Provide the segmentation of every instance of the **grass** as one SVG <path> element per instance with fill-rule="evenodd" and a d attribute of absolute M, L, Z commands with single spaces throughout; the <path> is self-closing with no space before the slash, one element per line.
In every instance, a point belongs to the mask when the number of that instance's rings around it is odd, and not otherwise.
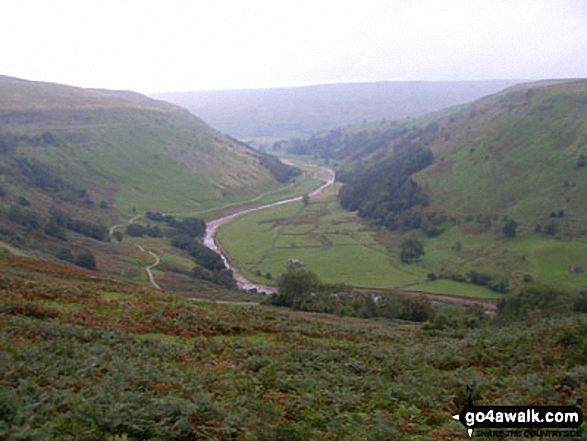
<path fill-rule="evenodd" d="M 306 268 L 315 272 L 324 282 L 333 283 L 339 282 L 362 288 L 390 289 L 394 288 L 475 298 L 496 299 L 502 295 L 480 286 L 443 280 L 427 283 L 427 273 L 451 273 L 465 275 L 471 270 L 508 278 L 512 292 L 522 287 L 524 277 L 530 274 L 535 281 L 572 293 L 587 287 L 587 276 L 583 273 L 572 273 L 568 270 L 575 265 L 587 267 L 585 243 L 561 241 L 522 229 L 514 239 L 504 239 L 499 222 L 489 228 L 476 223 L 449 224 L 442 235 L 430 239 L 419 233 L 409 232 L 401 234 L 371 228 L 352 213 L 342 210 L 332 193 L 305 206 L 298 202 L 241 216 L 220 228 L 218 238 L 231 257 L 231 261 L 245 277 L 257 283 L 274 285 L 281 274 L 288 270 L 287 260 L 297 259 L 303 262 Z M 400 241 L 414 234 L 425 244 L 426 253 L 416 264 L 402 264 L 399 260 Z M 265 277 L 271 273 L 271 281 Z"/>
<path fill-rule="evenodd" d="M 418 291 L 435 294 L 448 294 L 463 297 L 483 299 L 501 299 L 504 295 L 492 291 L 484 287 L 465 283 L 460 283 L 449 280 L 436 280 L 434 281 L 428 281 L 424 283 L 412 285 L 408 288 L 413 291 Z"/>
<path fill-rule="evenodd" d="M 587 93 L 587 83 L 581 82 L 542 87 L 539 83 L 527 85 L 524 92 L 510 91 L 483 99 L 454 113 L 449 124 L 448 118 L 436 120 L 447 137 L 440 136 L 431 146 L 436 158 L 434 164 L 417 175 L 418 182 L 429 191 L 432 203 L 442 207 L 452 214 L 505 214 L 525 223 L 546 223 L 552 211 L 564 210 L 571 218 L 578 219 L 585 215 L 587 196 L 579 190 L 584 187 L 587 176 L 576 164 L 580 154 L 585 152 L 584 133 L 586 126 L 584 115 L 584 104 Z M 565 232 L 571 236 L 576 232 L 568 227 Z M 564 186 L 566 180 L 570 185 Z"/>
<path fill-rule="evenodd" d="M 312 202 L 307 206 L 297 203 L 259 211 L 239 217 L 219 229 L 218 238 L 231 256 L 231 260 L 246 277 L 261 283 L 275 283 L 275 279 L 287 269 L 287 260 L 292 259 L 301 260 L 307 268 L 317 273 L 324 282 L 334 283 L 339 282 L 359 286 L 387 289 L 424 280 L 426 272 L 419 268 L 405 268 L 375 239 L 376 231 L 360 231 L 366 228 L 353 214 L 344 211 L 330 195 Z M 271 272 L 273 282 L 256 275 L 257 271 L 264 275 Z"/>
<path fill-rule="evenodd" d="M 169 212 L 201 211 L 262 196 L 281 187 L 259 163 L 252 151 L 216 131 L 183 109 L 152 100 L 139 94 L 91 91 L 60 85 L 13 80 L 2 78 L 0 112 L 15 123 L 1 123 L 0 132 L 21 138 L 10 153 L 19 156 L 31 156 L 52 168 L 54 173 L 77 188 L 84 188 L 96 203 L 104 200 L 124 214 L 130 214 L 134 207 L 139 213 L 147 210 Z M 41 139 L 48 132 L 54 139 L 49 143 L 26 140 Z M 33 194 L 33 202 L 42 196 Z"/>

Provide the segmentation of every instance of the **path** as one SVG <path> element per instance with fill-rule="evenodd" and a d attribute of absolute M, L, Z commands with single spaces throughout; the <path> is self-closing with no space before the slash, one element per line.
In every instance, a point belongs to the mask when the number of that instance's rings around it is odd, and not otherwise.
<path fill-rule="evenodd" d="M 145 250 L 140 244 L 135 246 L 142 252 L 151 255 L 155 259 L 155 263 L 144 268 L 150 282 L 155 288 L 161 290 L 161 288 L 155 280 L 152 269 L 159 265 L 160 261 L 159 256 L 155 253 L 151 251 Z M 110 227 L 109 231 L 109 235 L 112 236 L 115 230 L 126 225 L 127 224 L 118 224 Z M 129 219 L 128 223 L 132 224 L 143 215 L 137 215 Z"/>
<path fill-rule="evenodd" d="M 159 256 L 155 253 L 151 251 L 146 250 L 140 245 L 136 245 L 139 250 L 144 253 L 146 253 L 150 255 L 155 259 L 155 263 L 149 266 L 145 267 L 145 270 L 148 276 L 150 283 L 156 288 L 160 290 L 161 288 L 156 282 L 153 275 L 151 270 L 157 266 L 160 262 L 160 260 Z"/>

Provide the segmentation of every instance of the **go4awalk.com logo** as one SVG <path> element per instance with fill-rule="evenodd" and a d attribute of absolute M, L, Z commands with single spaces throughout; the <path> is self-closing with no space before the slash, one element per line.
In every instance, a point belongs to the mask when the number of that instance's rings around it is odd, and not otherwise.
<path fill-rule="evenodd" d="M 472 389 L 467 385 L 468 397 L 467 403 L 460 412 L 452 417 L 466 428 L 470 438 L 475 429 L 497 429 L 485 432 L 475 433 L 481 436 L 519 436 L 530 437 L 534 436 L 565 437 L 581 436 L 579 429 L 583 422 L 583 412 L 578 406 L 478 406 L 473 403 L 472 396 Z"/>

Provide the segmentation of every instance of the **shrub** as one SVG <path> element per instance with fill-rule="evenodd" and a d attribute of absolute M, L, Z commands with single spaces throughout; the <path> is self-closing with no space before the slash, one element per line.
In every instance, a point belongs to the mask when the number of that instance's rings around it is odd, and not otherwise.
<path fill-rule="evenodd" d="M 399 303 L 398 314 L 398 318 L 411 321 L 420 322 L 424 322 L 430 320 L 433 316 L 433 312 L 430 300 L 422 295 L 416 295 L 400 294 L 398 297 Z"/>
<path fill-rule="evenodd" d="M 545 227 L 544 232 L 550 235 L 554 235 L 557 233 L 558 229 L 558 224 L 556 221 L 552 221 Z"/>
<path fill-rule="evenodd" d="M 506 237 L 511 238 L 515 237 L 517 228 L 518 225 L 516 221 L 512 219 L 508 219 L 505 224 L 503 228 L 503 233 L 504 233 Z"/>
<path fill-rule="evenodd" d="M 506 278 L 502 277 L 498 277 L 498 278 L 488 284 L 489 289 L 499 293 L 507 293 L 509 290 L 509 280 Z"/>
<path fill-rule="evenodd" d="M 84 268 L 91 270 L 95 270 L 96 268 L 96 263 L 94 255 L 90 252 L 86 251 L 81 253 L 75 258 L 75 265 Z"/>
<path fill-rule="evenodd" d="M 66 234 L 64 229 L 60 226 L 54 222 L 49 222 L 45 227 L 44 231 L 46 235 L 57 238 L 63 240 L 67 239 L 66 238 Z"/>
<path fill-rule="evenodd" d="M 410 239 L 404 240 L 401 244 L 400 260 L 404 263 L 410 263 L 418 259 L 425 254 L 423 245 L 416 239 L 412 238 Z"/>
<path fill-rule="evenodd" d="M 143 225 L 137 224 L 131 224 L 126 227 L 126 234 L 133 237 L 143 237 L 146 233 L 146 229 Z"/>
<path fill-rule="evenodd" d="M 19 196 L 17 200 L 17 203 L 21 206 L 30 206 L 31 204 L 31 202 L 29 200 L 22 196 Z"/>
<path fill-rule="evenodd" d="M 60 260 L 65 261 L 70 263 L 74 263 L 75 259 L 75 258 L 70 249 L 66 248 L 63 248 L 59 249 L 56 255 L 56 257 Z"/>

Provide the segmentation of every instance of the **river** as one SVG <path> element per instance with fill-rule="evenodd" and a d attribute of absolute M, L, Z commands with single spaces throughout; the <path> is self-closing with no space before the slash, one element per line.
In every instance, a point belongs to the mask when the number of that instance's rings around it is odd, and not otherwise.
<path fill-rule="evenodd" d="M 302 200 L 303 196 L 299 196 L 256 207 L 243 209 L 228 215 L 207 222 L 206 227 L 206 231 L 203 242 L 205 246 L 220 254 L 227 268 L 231 270 L 239 288 L 245 290 L 250 290 L 255 289 L 260 292 L 267 294 L 273 293 L 277 290 L 273 287 L 253 283 L 248 280 L 235 268 L 231 266 L 226 253 L 218 243 L 216 239 L 216 233 L 219 227 L 244 214 L 261 210 L 286 204 Z M 335 178 L 335 174 L 334 170 L 323 166 L 319 166 L 320 169 L 328 173 L 328 178 L 325 183 L 309 193 L 309 197 L 313 198 L 317 196 L 334 183 Z"/>

